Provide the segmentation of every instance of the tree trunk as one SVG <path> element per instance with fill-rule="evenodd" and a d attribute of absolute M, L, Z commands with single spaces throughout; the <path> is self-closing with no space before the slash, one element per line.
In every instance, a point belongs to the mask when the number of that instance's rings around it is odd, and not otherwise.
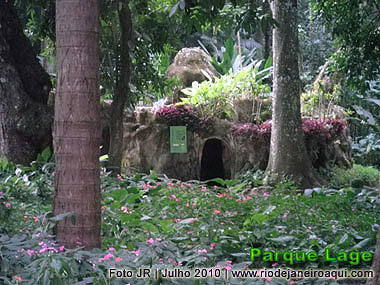
<path fill-rule="evenodd" d="M 43 70 L 29 41 L 24 34 L 18 17 L 9 1 L 0 0 L 0 157 L 4 156 L 16 163 L 27 164 L 33 160 L 39 152 L 51 144 L 51 128 L 53 116 L 52 111 L 47 105 L 48 96 L 51 86 L 49 75 Z"/>
<path fill-rule="evenodd" d="M 272 31 L 273 31 L 271 23 L 267 20 L 266 19 L 263 32 L 264 34 L 264 42 L 263 53 L 264 59 L 268 59 L 271 55 L 272 47 Z M 272 18 L 272 14 L 269 1 L 268 0 L 263 3 L 264 10 L 268 13 L 270 18 Z"/>
<path fill-rule="evenodd" d="M 121 36 L 120 37 L 120 53 L 119 71 L 119 75 L 117 80 L 116 91 L 113 97 L 113 102 L 111 106 L 110 135 L 109 160 L 106 167 L 116 173 L 120 173 L 123 145 L 123 114 L 126 102 L 130 93 L 129 85 L 130 75 L 130 66 L 129 45 L 132 35 L 132 26 L 131 13 L 128 5 L 130 0 L 120 0 L 118 13 L 119 17 L 120 29 Z"/>
<path fill-rule="evenodd" d="M 373 258 L 372 265 L 371 269 L 372 269 L 375 275 L 375 277 L 371 279 L 368 279 L 366 285 L 376 285 L 380 284 L 380 229 L 378 235 L 377 240 L 377 244 L 375 253 Z"/>
<path fill-rule="evenodd" d="M 272 10 L 273 16 L 276 22 L 276 26 L 273 32 L 273 57 L 274 69 L 273 73 L 274 81 L 274 93 L 272 119 L 272 129 L 269 162 L 267 168 L 267 181 L 277 181 L 285 176 L 290 177 L 304 187 L 308 187 L 312 185 L 318 184 L 315 172 L 306 151 L 303 134 L 300 107 L 300 91 L 301 84 L 299 76 L 298 60 L 299 48 L 297 32 L 297 0 L 276 0 L 272 2 Z"/>
<path fill-rule="evenodd" d="M 66 218 L 58 223 L 56 229 L 56 238 L 57 242 L 71 248 L 83 245 L 88 250 L 100 246 L 101 217 L 100 212 L 100 176 L 99 162 L 100 128 L 99 79 L 99 13 L 98 0 L 83 0 L 79 1 L 61 0 L 56 2 L 57 62 L 57 95 L 55 101 L 54 141 L 56 161 L 56 185 L 54 201 L 54 215 L 72 212 L 76 215 L 74 219 Z"/>

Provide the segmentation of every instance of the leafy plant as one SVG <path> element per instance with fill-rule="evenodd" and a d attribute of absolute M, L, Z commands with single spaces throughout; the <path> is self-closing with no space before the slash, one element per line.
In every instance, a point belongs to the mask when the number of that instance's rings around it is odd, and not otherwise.
<path fill-rule="evenodd" d="M 188 127 L 192 131 L 200 132 L 209 131 L 213 126 L 206 120 L 200 117 L 194 109 L 189 106 L 182 106 L 170 105 L 168 106 L 164 106 L 158 109 L 156 113 L 170 126 L 180 126 L 184 125 Z"/>
<path fill-rule="evenodd" d="M 56 243 L 50 235 L 53 223 L 64 217 L 69 217 L 70 213 L 55 217 L 51 216 L 51 203 L 34 196 L 32 187 L 25 187 L 24 201 L 11 195 L 17 192 L 10 191 L 0 194 L 0 211 L 5 210 L 7 229 L 0 228 L 0 282 L 7 284 L 22 282 L 34 284 L 83 284 L 87 283 L 104 284 L 146 283 L 147 279 L 108 279 L 108 268 L 123 268 L 133 271 L 143 267 L 157 269 L 180 266 L 184 269 L 192 269 L 196 267 L 215 267 L 224 270 L 283 266 L 272 262 L 249 262 L 249 248 L 256 247 L 277 251 L 303 251 L 316 250 L 321 257 L 327 247 L 335 251 L 356 249 L 374 251 L 379 217 L 379 197 L 376 189 L 313 189 L 311 195 L 302 194 L 289 180 L 276 185 L 273 191 L 249 195 L 247 190 L 261 184 L 262 173 L 248 173 L 236 180 L 217 180 L 224 187 L 209 186 L 197 181 L 181 182 L 156 173 L 113 176 L 103 171 L 101 175 L 102 211 L 102 234 L 103 248 L 89 252 L 81 249 L 67 249 Z M 29 173 L 30 168 L 22 169 L 4 160 L 0 164 L 0 180 L 3 185 L 13 184 L 12 177 L 19 177 Z M 299 263 L 298 268 L 313 266 L 327 268 L 354 267 L 350 264 Z M 167 279 L 164 284 L 194 284 L 194 280 Z M 374 181 L 373 170 L 360 171 L 367 181 Z M 249 280 L 250 284 L 262 284 L 264 280 Z M 28 175 L 32 186 L 38 176 Z M 54 176 L 46 176 L 48 185 L 52 182 Z M 41 165 L 34 170 L 40 172 Z M 12 204 L 8 208 L 3 202 Z M 360 264 L 361 268 L 369 264 Z"/>
<path fill-rule="evenodd" d="M 337 107 L 341 93 L 341 88 L 339 85 L 335 85 L 331 93 L 324 90 L 319 82 L 314 84 L 313 90 L 302 94 L 301 98 L 302 102 L 302 115 L 306 117 L 317 118 L 323 120 L 323 119 L 341 117 L 343 112 L 347 112 L 342 108 Z"/>
<path fill-rule="evenodd" d="M 378 135 L 374 133 L 371 133 L 364 137 L 360 137 L 352 144 L 352 148 L 355 161 L 360 164 L 365 165 L 370 165 L 380 167 L 380 139 Z"/>
<path fill-rule="evenodd" d="M 270 58 L 265 62 L 261 59 L 255 59 L 258 53 L 256 46 L 252 49 L 246 54 L 242 54 L 241 50 L 242 50 L 241 46 L 237 48 L 234 44 L 233 40 L 229 39 L 225 43 L 225 45 L 220 50 L 216 50 L 216 55 L 212 59 L 212 64 L 215 68 L 220 74 L 225 75 L 229 73 L 236 74 L 244 68 L 250 67 L 257 64 L 259 62 L 266 68 L 270 66 L 271 58 Z M 200 43 L 205 50 L 206 48 Z"/>
<path fill-rule="evenodd" d="M 269 77 L 271 73 L 271 68 L 269 67 L 259 71 L 259 64 L 253 68 L 246 68 L 235 74 L 230 73 L 219 78 L 216 78 L 214 82 L 210 81 L 205 81 L 201 83 L 193 82 L 193 87 L 183 89 L 182 92 L 190 97 L 181 98 L 181 104 L 193 105 L 199 112 L 201 116 L 213 116 L 221 118 L 230 119 L 236 118 L 236 113 L 234 107 L 233 101 L 240 99 L 250 99 L 253 101 L 258 100 L 257 105 L 261 106 L 260 103 L 263 99 L 261 95 L 271 92 L 269 86 L 263 83 L 264 79 Z M 261 108 L 258 108 L 257 113 L 259 114 Z"/>
<path fill-rule="evenodd" d="M 378 187 L 380 179 L 380 171 L 374 168 L 370 167 L 366 167 L 356 164 L 355 163 L 352 169 L 347 169 L 335 168 L 332 176 L 330 181 L 333 186 L 337 188 L 349 187 L 354 183 L 358 183 L 359 180 L 362 185 L 366 185 L 372 187 Z"/>

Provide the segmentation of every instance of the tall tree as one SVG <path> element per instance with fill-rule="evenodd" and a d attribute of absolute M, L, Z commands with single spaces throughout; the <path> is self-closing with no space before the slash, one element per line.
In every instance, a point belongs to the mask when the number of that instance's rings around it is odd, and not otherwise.
<path fill-rule="evenodd" d="M 276 25 L 273 32 L 273 62 L 274 66 L 273 75 L 274 79 L 273 86 L 274 96 L 273 100 L 272 121 L 272 127 L 269 162 L 267 168 L 267 180 L 276 180 L 282 176 L 287 176 L 291 177 L 305 187 L 318 183 L 315 172 L 306 151 L 303 134 L 300 107 L 300 97 L 301 87 L 299 75 L 299 66 L 298 62 L 299 48 L 297 26 L 297 0 L 274 0 L 272 3 L 272 12 Z"/>
<path fill-rule="evenodd" d="M 56 241 L 71 248 L 80 245 L 84 245 L 86 249 L 100 247 L 100 177 L 99 160 L 100 126 L 99 83 L 99 11 L 98 0 L 83 0 L 79 1 L 61 0 L 56 2 L 57 76 L 57 94 L 55 103 L 54 139 L 56 162 L 56 186 L 54 200 L 54 215 L 71 212 L 75 215 L 74 219 L 66 218 L 58 223 L 56 229 Z"/>
<path fill-rule="evenodd" d="M 117 67 L 118 71 L 118 76 L 116 80 L 116 88 L 111 107 L 110 130 L 110 142 L 109 153 L 108 168 L 116 173 L 120 173 L 123 145 L 123 114 L 126 103 L 130 94 L 129 82 L 130 80 L 130 55 L 129 42 L 131 41 L 132 35 L 132 24 L 131 13 L 128 5 L 130 0 L 118 0 L 118 15 L 120 27 L 120 42 L 119 63 Z"/>
<path fill-rule="evenodd" d="M 26 164 L 32 161 L 41 150 L 49 145 L 51 140 L 52 111 L 47 105 L 48 97 L 51 86 L 49 75 L 43 69 L 38 60 L 30 42 L 24 34 L 20 21 L 13 8 L 12 1 L 0 0 L 0 157 L 4 156 L 16 163 L 22 163 Z"/>

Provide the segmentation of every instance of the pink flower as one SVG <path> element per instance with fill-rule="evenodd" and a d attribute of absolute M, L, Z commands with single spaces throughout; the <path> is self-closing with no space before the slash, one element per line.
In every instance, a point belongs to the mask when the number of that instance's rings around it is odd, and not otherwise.
<path fill-rule="evenodd" d="M 268 193 L 264 192 L 263 195 L 265 197 L 269 197 L 270 195 Z"/>
<path fill-rule="evenodd" d="M 105 260 L 109 260 L 110 258 L 114 257 L 114 255 L 110 253 L 109 253 L 105 255 L 103 259 Z"/>
<path fill-rule="evenodd" d="M 135 254 L 137 256 L 142 252 L 139 250 L 133 250 L 135 251 L 131 251 L 131 253 Z"/>
<path fill-rule="evenodd" d="M 221 211 L 216 209 L 213 211 L 216 215 L 217 214 L 221 213 Z"/>
<path fill-rule="evenodd" d="M 22 282 L 22 278 L 18 276 L 14 276 L 14 277 L 17 281 Z"/>
<path fill-rule="evenodd" d="M 225 261 L 230 264 L 232 264 L 232 261 L 230 260 Z"/>
<path fill-rule="evenodd" d="M 336 227 L 336 225 L 332 225 L 332 229 L 335 229 Z"/>
<path fill-rule="evenodd" d="M 33 250 L 28 249 L 27 252 L 27 253 L 30 257 L 32 254 L 37 253 Z"/>
<path fill-rule="evenodd" d="M 153 245 L 155 241 L 153 240 L 155 239 L 151 238 L 146 241 L 146 242 Z"/>
<path fill-rule="evenodd" d="M 5 205 L 7 208 L 11 207 L 11 203 L 7 202 L 6 201 Z"/>
<path fill-rule="evenodd" d="M 288 214 L 289 213 L 284 213 L 283 216 L 283 218 L 287 218 Z"/>
<path fill-rule="evenodd" d="M 65 246 L 63 245 L 59 247 L 59 251 L 63 251 L 65 248 Z"/>
<path fill-rule="evenodd" d="M 198 253 L 207 253 L 207 249 L 200 249 L 202 250 L 197 250 Z"/>
<path fill-rule="evenodd" d="M 308 226 L 308 229 L 311 230 L 314 228 L 312 226 Z"/>
<path fill-rule="evenodd" d="M 108 250 L 112 252 L 113 251 L 114 253 L 115 249 L 116 248 L 110 247 L 112 248 L 108 248 L 110 249 Z"/>
<path fill-rule="evenodd" d="M 227 270 L 231 270 L 233 268 L 229 265 L 225 265 L 227 266 L 223 267 Z"/>
<path fill-rule="evenodd" d="M 192 203 L 193 206 L 197 206 L 197 203 L 195 202 Z"/>
<path fill-rule="evenodd" d="M 121 262 L 123 260 L 122 257 L 118 257 L 114 260 L 117 262 Z"/>
<path fill-rule="evenodd" d="M 272 278 L 268 277 L 267 279 L 266 277 L 266 281 L 270 282 L 271 280 L 272 282 Z"/>

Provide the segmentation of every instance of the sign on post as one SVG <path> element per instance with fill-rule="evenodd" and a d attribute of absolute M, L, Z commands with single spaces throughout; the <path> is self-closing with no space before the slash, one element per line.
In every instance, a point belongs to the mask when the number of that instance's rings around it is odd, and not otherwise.
<path fill-rule="evenodd" d="M 187 131 L 186 126 L 170 126 L 170 152 L 173 153 L 187 153 Z"/>

